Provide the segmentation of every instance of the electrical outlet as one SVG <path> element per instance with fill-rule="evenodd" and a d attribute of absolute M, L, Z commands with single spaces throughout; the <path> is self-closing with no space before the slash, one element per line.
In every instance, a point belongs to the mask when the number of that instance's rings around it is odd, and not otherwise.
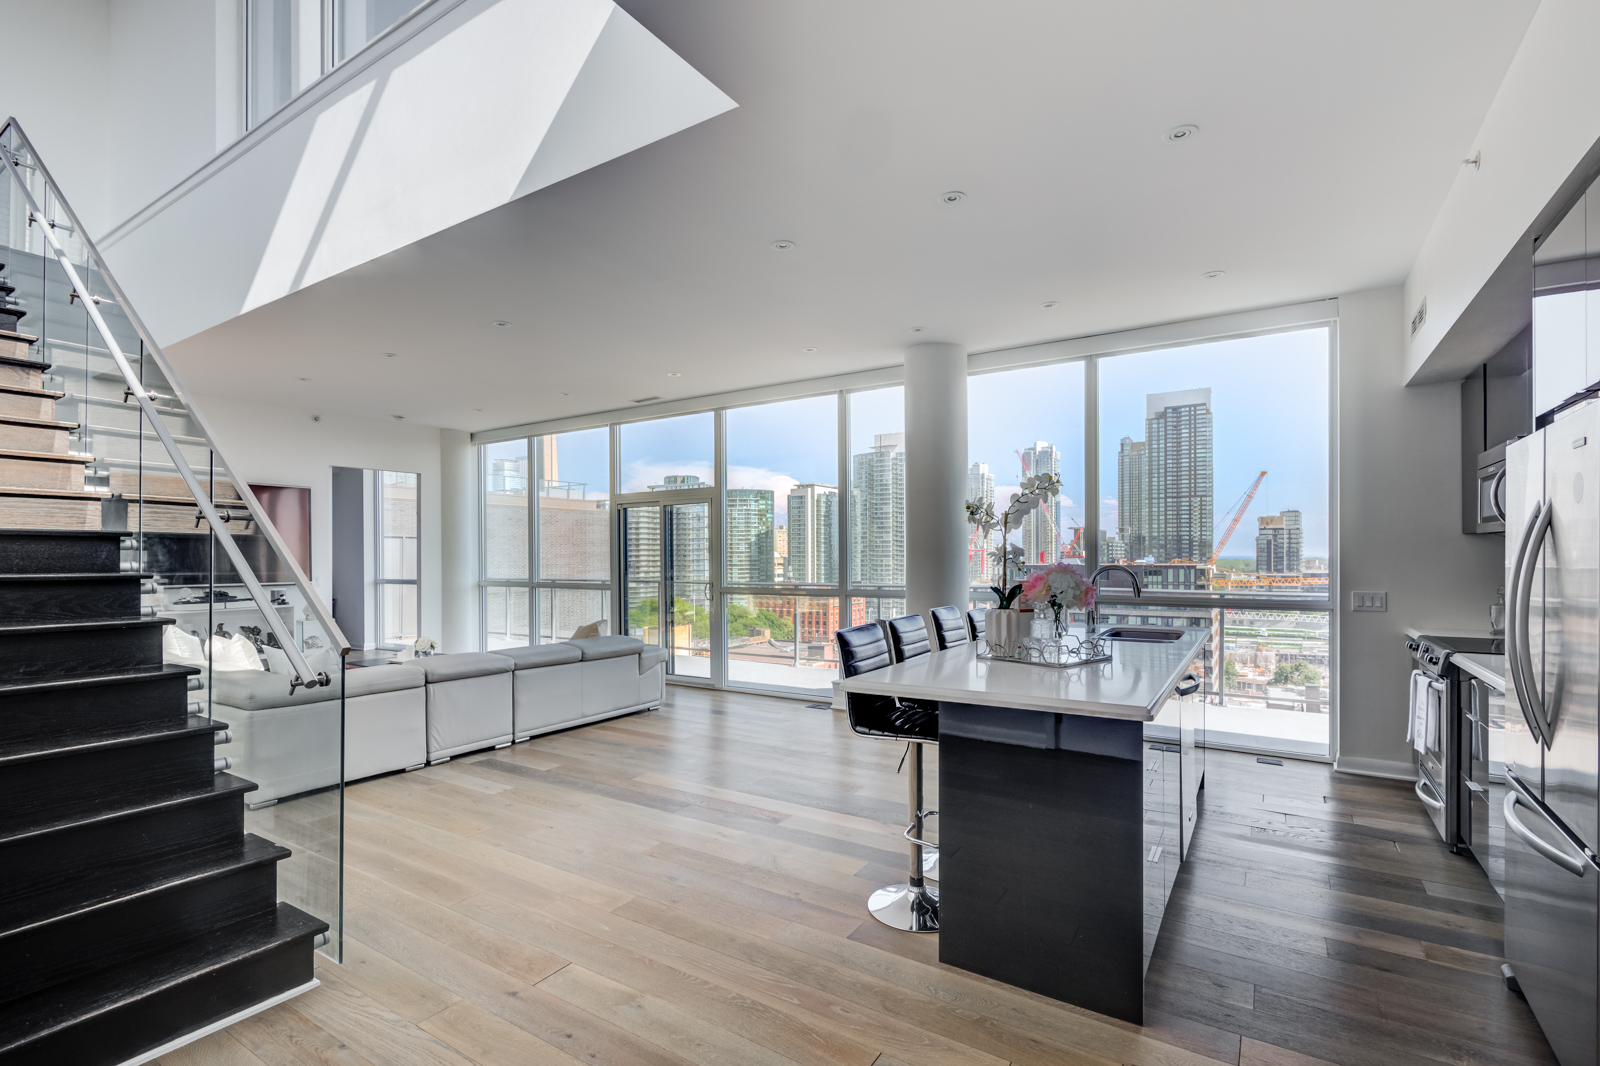
<path fill-rule="evenodd" d="M 1351 610 L 1358 612 L 1387 612 L 1387 593 L 1383 591 L 1373 591 L 1371 592 L 1351 592 Z"/>

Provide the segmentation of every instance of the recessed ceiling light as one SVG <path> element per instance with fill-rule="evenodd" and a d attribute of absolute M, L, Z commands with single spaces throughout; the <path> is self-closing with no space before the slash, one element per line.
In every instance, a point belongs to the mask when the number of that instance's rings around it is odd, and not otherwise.
<path fill-rule="evenodd" d="M 508 327 L 513 323 L 505 320 L 495 320 L 493 323 L 494 326 L 503 328 Z"/>
<path fill-rule="evenodd" d="M 404 420 L 405 416 L 399 414 L 395 414 L 391 416 L 394 420 Z"/>
<path fill-rule="evenodd" d="M 660 400 L 661 396 L 648 396 L 646 397 L 633 399 L 631 402 L 637 404 L 647 403 Z"/>
<path fill-rule="evenodd" d="M 947 204 L 955 204 L 965 199 L 967 195 L 965 192 L 958 190 L 951 190 L 945 192 L 940 195 L 940 202 Z"/>
<path fill-rule="evenodd" d="M 1203 273 L 1201 276 L 1206 279 L 1215 279 L 1224 276 L 1226 272 L 1222 270 L 1212 270 Z"/>
<path fill-rule="evenodd" d="M 1185 124 L 1172 128 L 1163 135 L 1164 140 L 1171 143 L 1176 143 L 1190 140 L 1199 133 L 1199 127 L 1192 124 Z"/>
<path fill-rule="evenodd" d="M 924 332 L 927 328 L 923 326 L 917 326 L 915 327 L 911 327 L 911 331 L 917 333 Z"/>
<path fill-rule="evenodd" d="M 569 397 L 573 394 L 569 392 L 564 392 L 560 394 L 564 397 Z"/>
<path fill-rule="evenodd" d="M 796 246 L 794 241 L 786 239 L 780 239 L 772 242 L 771 246 L 774 250 L 783 251 L 793 250 Z"/>
<path fill-rule="evenodd" d="M 481 408 L 473 408 L 472 410 L 478 413 L 480 413 L 484 410 Z"/>
<path fill-rule="evenodd" d="M 818 348 L 814 346 L 806 346 L 801 349 L 802 352 L 807 353 L 814 353 L 818 351 Z"/>
<path fill-rule="evenodd" d="M 1041 306 L 1045 309 L 1052 309 L 1060 305 L 1058 301 L 1051 300 L 1044 302 Z"/>
<path fill-rule="evenodd" d="M 298 381 L 305 382 L 310 380 L 310 378 L 305 376 L 296 377 Z"/>
<path fill-rule="evenodd" d="M 398 357 L 398 353 L 392 352 L 385 352 L 381 354 L 386 358 L 394 358 Z"/>
<path fill-rule="evenodd" d="M 677 372 L 668 372 L 667 375 L 669 377 L 682 377 L 681 373 Z"/>

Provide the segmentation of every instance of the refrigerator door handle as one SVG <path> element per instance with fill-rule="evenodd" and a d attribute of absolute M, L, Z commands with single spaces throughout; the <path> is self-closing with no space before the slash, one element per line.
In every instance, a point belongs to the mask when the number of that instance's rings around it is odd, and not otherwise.
<path fill-rule="evenodd" d="M 1586 861 L 1572 857 L 1539 837 L 1526 827 L 1516 815 L 1515 810 L 1521 800 L 1520 795 L 1514 790 L 1508 790 L 1503 807 L 1503 814 L 1506 826 L 1518 837 L 1537 853 L 1576 876 L 1583 877 L 1589 865 Z"/>
<path fill-rule="evenodd" d="M 1547 717 L 1545 708 L 1531 669 L 1531 644 L 1529 638 L 1529 615 L 1531 607 L 1532 572 L 1542 551 L 1544 539 L 1549 533 L 1554 503 L 1546 501 L 1531 526 L 1526 548 L 1522 555 L 1514 608 L 1517 616 L 1515 670 L 1522 682 L 1519 701 L 1523 714 L 1534 734 L 1545 748 L 1552 746 L 1546 725 Z"/>
<path fill-rule="evenodd" d="M 1521 535 L 1509 577 L 1509 609 L 1506 613 L 1506 629 L 1505 652 L 1507 660 L 1507 674 L 1511 682 L 1519 707 L 1525 706 L 1523 679 L 1517 654 L 1519 643 L 1519 632 L 1517 609 L 1521 574 L 1529 540 L 1538 521 L 1539 509 L 1535 508 L 1529 518 Z M 1541 736 L 1535 731 L 1535 739 Z"/>

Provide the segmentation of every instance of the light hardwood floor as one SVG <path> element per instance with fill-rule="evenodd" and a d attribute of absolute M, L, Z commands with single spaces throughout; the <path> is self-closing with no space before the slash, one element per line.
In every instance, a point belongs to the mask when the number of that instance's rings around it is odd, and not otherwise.
<path fill-rule="evenodd" d="M 938 964 L 936 937 L 892 932 L 865 914 L 867 892 L 903 876 L 904 779 L 894 773 L 900 746 L 854 737 L 840 715 L 785 700 L 671 687 L 666 708 L 351 786 L 347 794 L 347 943 L 345 965 L 320 964 L 322 987 L 160 1060 L 167 1066 L 400 1066 L 687 1065 L 1090 1064 L 1296 1066 L 1410 1063 L 1509 1064 L 1554 1062 L 1526 1006 L 1499 982 L 1500 904 L 1474 862 L 1444 849 L 1406 785 L 1340 775 L 1319 764 L 1260 765 L 1250 756 L 1212 752 L 1194 857 L 1179 878 L 1151 968 L 1149 1022 L 1142 1030 Z"/>

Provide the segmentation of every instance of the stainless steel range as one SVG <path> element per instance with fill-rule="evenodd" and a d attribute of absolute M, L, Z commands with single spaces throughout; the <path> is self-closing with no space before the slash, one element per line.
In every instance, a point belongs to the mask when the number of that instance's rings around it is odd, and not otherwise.
<path fill-rule="evenodd" d="M 1503 640 L 1470 636 L 1423 635 L 1406 643 L 1413 659 L 1412 734 L 1418 758 L 1419 776 L 1415 790 L 1444 842 L 1455 852 L 1471 845 L 1471 811 L 1461 786 L 1464 770 L 1464 744 L 1472 741 L 1464 717 L 1472 705 L 1471 678 L 1452 660 L 1458 654 L 1503 655 Z"/>

